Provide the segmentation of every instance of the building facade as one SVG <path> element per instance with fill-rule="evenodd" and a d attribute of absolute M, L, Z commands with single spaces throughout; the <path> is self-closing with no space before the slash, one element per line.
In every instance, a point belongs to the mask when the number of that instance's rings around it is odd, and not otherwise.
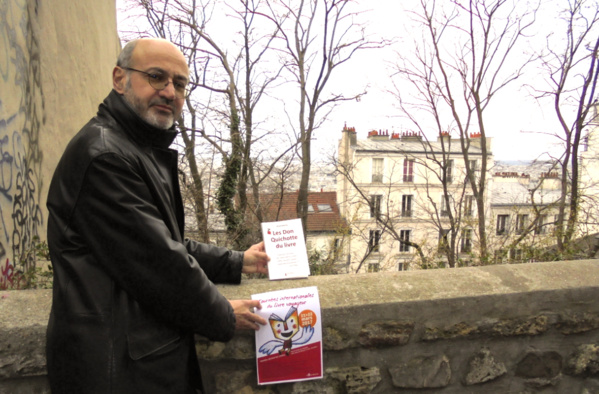
<path fill-rule="evenodd" d="M 489 168 L 493 161 L 489 138 L 485 146 L 487 154 L 483 155 L 480 135 L 472 135 L 466 141 L 469 154 L 466 159 L 459 139 L 454 141 L 446 132 L 433 142 L 416 133 L 397 134 L 371 130 L 365 140 L 358 140 L 355 129 L 344 127 L 339 146 L 337 194 L 341 215 L 346 219 L 352 230 L 349 248 L 351 272 L 363 272 L 383 270 L 402 270 L 430 264 L 445 266 L 449 260 L 447 256 L 451 253 L 454 261 L 468 261 L 477 246 L 477 205 L 467 175 L 467 165 L 474 177 L 479 181 L 481 168 Z M 489 181 L 484 181 L 487 190 Z"/>

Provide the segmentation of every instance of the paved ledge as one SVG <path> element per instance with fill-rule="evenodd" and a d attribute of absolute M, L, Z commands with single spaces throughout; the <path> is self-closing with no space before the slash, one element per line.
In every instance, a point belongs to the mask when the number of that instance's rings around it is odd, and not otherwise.
<path fill-rule="evenodd" d="M 501 265 L 461 268 L 393 272 L 382 272 L 369 274 L 316 276 L 301 280 L 272 281 L 262 280 L 246 280 L 239 286 L 220 286 L 223 293 L 230 299 L 248 298 L 252 294 L 289 288 L 315 286 L 319 288 L 320 299 L 322 308 L 348 307 L 352 306 L 430 300 L 441 300 L 544 291 L 550 291 L 599 286 L 599 260 L 582 260 L 578 261 Z"/>
<path fill-rule="evenodd" d="M 318 286 L 322 309 L 348 307 L 352 306 L 430 300 L 442 300 L 496 295 L 599 287 L 599 260 L 582 260 L 576 261 L 501 265 L 461 268 L 345 275 L 316 276 L 301 280 L 269 281 L 265 279 L 244 280 L 241 285 L 219 285 L 221 292 L 229 299 L 247 299 L 253 294 L 276 290 L 300 287 Z M 46 325 L 51 303 L 51 290 L 24 290 L 22 291 L 0 291 L 0 330 L 36 325 Z"/>

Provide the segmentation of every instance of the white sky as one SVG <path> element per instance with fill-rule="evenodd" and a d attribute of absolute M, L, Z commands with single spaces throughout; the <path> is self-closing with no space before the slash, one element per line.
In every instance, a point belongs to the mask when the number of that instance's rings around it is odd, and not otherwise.
<path fill-rule="evenodd" d="M 373 0 L 366 2 L 359 2 L 371 8 L 367 15 L 374 33 L 387 38 L 397 37 L 399 43 L 393 47 L 382 50 L 371 50 L 356 53 L 350 62 L 341 66 L 336 72 L 331 88 L 342 89 L 348 94 L 359 91 L 366 85 L 370 85 L 367 95 L 359 102 L 346 102 L 334 110 L 323 127 L 316 132 L 313 144 L 313 156 L 335 149 L 344 124 L 357 129 L 359 139 L 365 138 L 368 131 L 373 129 L 399 132 L 414 129 L 406 120 L 402 120 L 401 115 L 395 107 L 393 97 L 385 91 L 389 86 L 390 63 L 396 59 L 395 51 L 401 51 L 405 44 L 412 41 L 409 28 L 405 28 L 406 21 L 403 7 L 409 7 L 415 0 Z M 497 96 L 486 112 L 487 123 L 487 135 L 493 138 L 493 150 L 496 160 L 532 160 L 549 151 L 555 154 L 559 152 L 556 138 L 546 136 L 559 131 L 557 121 L 550 103 L 540 104 L 516 82 Z M 555 27 L 555 10 L 548 7 L 546 12 L 540 17 L 538 27 L 539 31 Z M 522 81 L 529 83 L 537 81 L 538 70 L 533 67 Z M 124 26 L 123 15 L 119 14 L 119 30 Z M 117 0 L 117 9 L 122 8 L 125 0 Z M 540 48 L 522 48 L 521 51 L 541 49 Z M 555 1 L 544 0 L 544 6 Z M 544 45 L 542 40 L 533 45 Z"/>

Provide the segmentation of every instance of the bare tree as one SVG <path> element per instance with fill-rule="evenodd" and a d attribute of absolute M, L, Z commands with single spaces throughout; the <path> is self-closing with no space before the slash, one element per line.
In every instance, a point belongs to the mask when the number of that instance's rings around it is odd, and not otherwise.
<path fill-rule="evenodd" d="M 300 146 L 300 155 L 302 163 L 302 174 L 300 182 L 297 211 L 305 233 L 308 210 L 308 191 L 311 163 L 311 141 L 315 132 L 333 109 L 335 105 L 347 100 L 354 100 L 360 97 L 365 91 L 348 97 L 338 93 L 333 93 L 327 96 L 327 86 L 335 69 L 351 59 L 355 52 L 362 49 L 380 47 L 383 43 L 375 43 L 367 39 L 363 28 L 353 20 L 358 15 L 349 9 L 358 2 L 350 0 L 286 0 L 278 2 L 269 2 L 269 13 L 260 14 L 274 23 L 283 41 L 283 49 L 286 69 L 292 77 L 297 86 L 298 100 L 297 125 L 296 132 Z"/>
<path fill-rule="evenodd" d="M 252 210 L 259 210 L 259 185 L 262 180 L 254 172 L 256 157 L 251 148 L 257 143 L 276 133 L 265 131 L 257 133 L 259 122 L 255 116 L 256 108 L 265 95 L 269 87 L 279 79 L 281 68 L 272 68 L 273 61 L 268 61 L 269 66 L 265 67 L 272 42 L 278 29 L 275 25 L 269 32 L 257 26 L 255 19 L 257 10 L 265 4 L 261 0 L 246 0 L 233 4 L 214 2 L 199 2 L 195 0 L 134 0 L 145 11 L 146 17 L 156 35 L 167 38 L 179 46 L 189 60 L 192 91 L 204 93 L 191 94 L 187 101 L 187 112 L 178 122 L 185 148 L 185 155 L 189 165 L 197 210 L 196 214 L 204 240 L 208 240 L 202 182 L 195 152 L 198 136 L 209 143 L 220 155 L 224 167 L 215 197 L 219 208 L 224 217 L 229 237 L 235 247 L 246 248 L 253 240 L 248 239 L 249 230 L 245 226 L 245 216 L 248 211 L 247 189 L 251 188 L 255 205 Z M 228 10 L 227 22 L 238 22 L 240 43 L 233 39 L 230 32 L 225 37 L 213 18 L 223 17 Z M 269 158 L 272 166 L 295 146 L 291 142 L 288 148 L 282 147 L 278 153 L 271 149 Z M 223 135 L 219 130 L 222 123 L 227 125 L 229 135 Z M 211 26 L 216 35 L 209 33 Z"/>
<path fill-rule="evenodd" d="M 522 75 L 523 68 L 530 62 L 530 58 L 514 63 L 513 58 L 518 44 L 534 21 L 535 9 L 521 9 L 523 3 L 507 0 L 479 0 L 442 2 L 433 0 L 420 0 L 419 10 L 411 12 L 414 19 L 423 29 L 422 42 L 416 42 L 412 52 L 402 48 L 395 75 L 410 83 L 415 92 L 412 96 L 397 81 L 394 90 L 400 107 L 408 116 L 419 130 L 426 134 L 429 123 L 436 134 L 450 130 L 457 135 L 464 162 L 469 164 L 466 168 L 466 178 L 476 203 L 479 257 L 483 262 L 489 259 L 486 229 L 486 204 L 488 164 L 491 154 L 487 140 L 487 126 L 485 111 L 499 92 Z M 480 163 L 470 158 L 471 146 L 474 140 L 481 153 Z M 419 118 L 415 113 L 426 114 Z"/>
<path fill-rule="evenodd" d="M 593 103 L 598 99 L 597 92 L 599 76 L 599 2 L 590 0 L 568 0 L 566 9 L 561 13 L 562 28 L 559 32 L 559 37 L 552 34 L 547 37 L 546 53 L 542 58 L 542 64 L 550 89 L 540 92 L 539 97 L 551 99 L 562 133 L 558 136 L 564 144 L 564 153 L 560 159 L 561 167 L 561 198 L 556 226 L 556 239 L 559 253 L 567 253 L 578 225 L 582 194 L 580 180 L 580 151 L 584 135 L 584 131 L 588 124 L 593 121 Z"/>

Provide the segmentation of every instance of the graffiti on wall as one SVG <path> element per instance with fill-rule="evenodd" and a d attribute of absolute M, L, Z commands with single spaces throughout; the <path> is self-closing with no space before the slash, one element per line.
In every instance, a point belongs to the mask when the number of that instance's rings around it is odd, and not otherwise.
<path fill-rule="evenodd" d="M 33 23 L 37 16 L 37 0 L 8 0 L 0 2 L 0 224 L 0 288 L 15 287 L 19 272 L 25 272 L 35 265 L 35 256 L 32 251 L 43 225 L 43 214 L 39 204 L 42 186 L 41 169 L 43 156 L 39 143 L 40 132 L 44 123 L 44 101 L 41 82 L 40 53 L 39 39 Z"/>

